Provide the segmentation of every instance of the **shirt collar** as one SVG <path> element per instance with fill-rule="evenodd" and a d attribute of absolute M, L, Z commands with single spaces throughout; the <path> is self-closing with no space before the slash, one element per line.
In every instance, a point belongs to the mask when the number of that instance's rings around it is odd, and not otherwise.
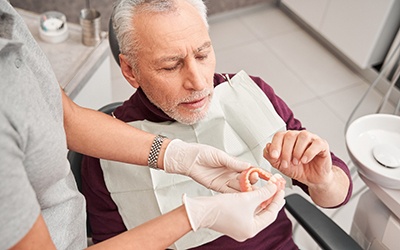
<path fill-rule="evenodd" d="M 175 121 L 160 109 L 152 103 L 150 101 L 145 94 L 141 88 L 139 87 L 135 93 L 131 96 L 129 100 L 125 101 L 123 105 L 119 107 L 115 110 L 114 115 L 119 119 L 125 122 L 129 122 L 139 120 L 148 120 L 154 122 Z"/>

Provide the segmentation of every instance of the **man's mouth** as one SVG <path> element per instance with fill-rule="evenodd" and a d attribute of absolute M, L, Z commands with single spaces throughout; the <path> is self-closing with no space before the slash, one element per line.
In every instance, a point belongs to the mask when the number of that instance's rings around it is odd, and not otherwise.
<path fill-rule="evenodd" d="M 204 107 L 207 102 L 208 98 L 208 96 L 205 97 L 191 101 L 187 102 L 182 102 L 181 105 L 182 105 L 188 109 L 199 109 Z"/>

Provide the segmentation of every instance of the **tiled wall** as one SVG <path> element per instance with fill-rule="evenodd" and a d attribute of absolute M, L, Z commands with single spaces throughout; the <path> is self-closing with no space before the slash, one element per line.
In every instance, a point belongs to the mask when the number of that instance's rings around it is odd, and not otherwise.
<path fill-rule="evenodd" d="M 79 23 L 79 11 L 86 6 L 86 0 L 71 0 L 67 1 L 63 0 L 10 0 L 11 4 L 16 7 L 28 10 L 39 13 L 42 13 L 50 10 L 54 10 L 59 11 L 67 15 L 67 22 Z M 209 15 L 248 6 L 259 3 L 268 1 L 273 3 L 273 0 L 205 0 L 208 7 Z M 101 13 L 102 17 L 102 29 L 107 31 L 108 27 L 108 21 L 110 17 L 111 13 L 112 5 L 114 1 L 110 0 L 91 0 L 90 3 L 91 7 L 97 9 Z"/>

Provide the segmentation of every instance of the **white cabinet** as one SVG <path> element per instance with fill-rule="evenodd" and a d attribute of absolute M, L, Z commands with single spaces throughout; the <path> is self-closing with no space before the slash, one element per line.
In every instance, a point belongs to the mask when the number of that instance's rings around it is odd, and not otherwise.
<path fill-rule="evenodd" d="M 400 25 L 400 0 L 294 0 L 281 0 L 281 3 L 311 27 L 358 66 L 363 69 L 375 64 L 382 62 Z"/>
<path fill-rule="evenodd" d="M 282 0 L 281 2 L 292 11 L 299 17 L 314 29 L 319 30 L 323 20 L 325 12 L 329 4 L 329 0 Z"/>

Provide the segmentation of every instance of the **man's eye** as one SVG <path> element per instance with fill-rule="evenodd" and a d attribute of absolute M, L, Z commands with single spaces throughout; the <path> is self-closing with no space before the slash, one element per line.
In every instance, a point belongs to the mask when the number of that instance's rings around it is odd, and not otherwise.
<path fill-rule="evenodd" d="M 177 69 L 179 67 L 177 65 L 173 67 L 164 68 L 164 70 L 169 71 L 173 71 Z"/>
<path fill-rule="evenodd" d="M 197 56 L 196 59 L 199 60 L 204 60 L 208 58 L 208 55 L 199 55 L 201 56 Z"/>
<path fill-rule="evenodd" d="M 167 71 L 174 71 L 176 70 L 180 67 L 182 63 L 180 62 L 179 62 L 174 65 L 170 67 L 166 67 L 162 68 L 162 70 Z"/>

